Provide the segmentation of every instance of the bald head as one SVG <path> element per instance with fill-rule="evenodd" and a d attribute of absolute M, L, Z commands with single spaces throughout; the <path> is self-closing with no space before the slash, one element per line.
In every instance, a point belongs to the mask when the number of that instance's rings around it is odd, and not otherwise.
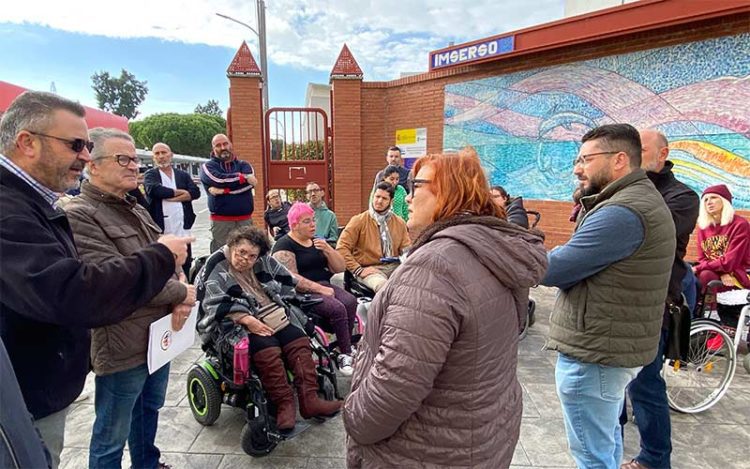
<path fill-rule="evenodd" d="M 153 157 L 155 165 L 160 168 L 167 168 L 171 166 L 173 155 L 171 149 L 167 144 L 159 142 L 155 144 L 152 148 Z"/>
<path fill-rule="evenodd" d="M 216 134 L 212 139 L 212 147 L 214 155 L 218 158 L 224 160 L 228 160 L 232 158 L 233 154 L 233 148 L 231 142 L 225 134 Z"/>
<path fill-rule="evenodd" d="M 639 130 L 642 148 L 642 156 L 641 167 L 648 172 L 659 172 L 663 169 L 669 153 L 668 142 L 666 136 L 657 130 L 651 129 Z"/>

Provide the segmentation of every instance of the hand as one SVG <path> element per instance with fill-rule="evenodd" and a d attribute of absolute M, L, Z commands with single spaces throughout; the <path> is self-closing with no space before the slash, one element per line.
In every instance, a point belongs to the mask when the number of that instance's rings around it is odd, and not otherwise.
<path fill-rule="evenodd" d="M 178 197 L 184 195 L 189 195 L 188 191 L 183 189 L 175 189 L 174 192 L 174 197 Z"/>
<path fill-rule="evenodd" d="M 208 190 L 209 193 L 213 195 L 220 195 L 224 193 L 224 191 L 222 188 L 214 187 L 209 187 Z"/>
<path fill-rule="evenodd" d="M 269 336 L 273 335 L 273 329 L 264 324 L 259 320 L 251 315 L 247 315 L 242 318 L 239 322 L 250 332 L 257 335 L 262 336 Z"/>
<path fill-rule="evenodd" d="M 692 265 L 691 267 L 694 274 L 697 274 L 697 267 L 696 265 Z"/>
<path fill-rule="evenodd" d="M 313 246 L 319 250 L 323 251 L 327 251 L 332 249 L 332 248 L 328 242 L 325 239 L 315 238 L 313 240 Z"/>
<path fill-rule="evenodd" d="M 171 312 L 171 327 L 174 331 L 178 331 L 182 329 L 188 318 L 193 308 L 190 305 L 182 304 L 174 306 Z"/>
<path fill-rule="evenodd" d="M 166 246 L 172 253 L 175 259 L 176 270 L 181 269 L 187 258 L 188 251 L 187 250 L 187 246 L 195 240 L 195 237 L 190 236 L 186 237 L 180 237 L 169 234 L 158 237 L 160 238 L 156 241 Z"/>
<path fill-rule="evenodd" d="M 723 285 L 728 287 L 732 287 L 736 286 L 736 284 L 733 275 L 728 273 L 727 273 L 720 275 L 720 279 Z"/>
<path fill-rule="evenodd" d="M 368 276 L 380 273 L 380 272 L 377 268 L 373 267 L 366 267 L 360 272 L 359 276 L 362 278 L 367 278 Z"/>
<path fill-rule="evenodd" d="M 273 230 L 273 235 L 276 236 L 280 233 L 281 229 L 280 227 L 273 227 L 272 232 Z"/>
<path fill-rule="evenodd" d="M 196 287 L 187 283 L 182 282 L 186 288 L 186 295 L 182 302 L 182 304 L 191 306 L 195 304 L 196 300 Z"/>
<path fill-rule="evenodd" d="M 334 297 L 334 291 L 332 288 L 323 286 L 320 289 L 319 294 L 324 295 L 322 296 Z"/>

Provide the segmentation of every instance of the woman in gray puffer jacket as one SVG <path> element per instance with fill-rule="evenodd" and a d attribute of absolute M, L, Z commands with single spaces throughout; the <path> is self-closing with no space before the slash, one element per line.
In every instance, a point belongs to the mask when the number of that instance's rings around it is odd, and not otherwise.
<path fill-rule="evenodd" d="M 490 198 L 488 185 L 475 152 L 469 148 L 456 155 L 429 155 L 419 160 L 414 167 L 416 178 L 411 181 L 409 230 L 420 233 L 406 261 L 399 267 L 373 301 L 366 330 L 356 362 L 351 394 L 346 400 L 343 415 L 347 436 L 347 461 L 350 468 L 441 467 L 508 468 L 519 436 L 522 410 L 522 392 L 516 376 L 519 316 L 526 313 L 529 289 L 543 277 L 547 264 L 542 236 L 505 222 Z"/>

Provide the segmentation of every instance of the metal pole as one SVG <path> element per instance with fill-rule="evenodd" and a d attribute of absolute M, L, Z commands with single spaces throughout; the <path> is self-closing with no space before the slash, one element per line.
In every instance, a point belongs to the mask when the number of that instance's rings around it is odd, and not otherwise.
<path fill-rule="evenodd" d="M 265 4 L 264 0 L 256 0 L 258 28 L 259 44 L 262 74 L 263 78 L 263 108 L 264 112 L 268 110 L 269 104 L 268 86 L 269 86 L 267 62 L 266 34 L 265 11 Z"/>

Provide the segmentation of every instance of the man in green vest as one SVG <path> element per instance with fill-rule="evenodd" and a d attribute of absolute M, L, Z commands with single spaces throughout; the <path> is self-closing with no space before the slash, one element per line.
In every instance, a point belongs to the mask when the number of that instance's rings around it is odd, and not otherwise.
<path fill-rule="evenodd" d="M 654 360 L 659 342 L 663 309 L 676 247 L 674 223 L 664 200 L 641 168 L 641 143 L 638 131 L 628 124 L 612 124 L 595 128 L 584 135 L 573 171 L 582 186 L 583 194 L 575 232 L 569 241 L 548 253 L 549 269 L 541 284 L 560 288 L 550 319 L 550 331 L 544 348 L 557 351 L 556 384 L 562 407 L 569 447 L 578 467 L 618 469 L 622 458 L 622 438 L 619 418 L 626 386 L 643 367 Z"/>

